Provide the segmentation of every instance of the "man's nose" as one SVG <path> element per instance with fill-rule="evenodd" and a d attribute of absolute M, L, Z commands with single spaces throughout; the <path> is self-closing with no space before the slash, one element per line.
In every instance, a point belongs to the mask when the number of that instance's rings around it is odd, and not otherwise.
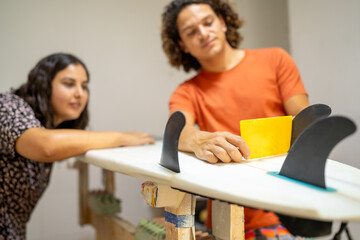
<path fill-rule="evenodd" d="M 200 37 L 203 39 L 207 39 L 209 34 L 209 33 L 208 29 L 204 26 L 200 25 L 199 28 Z"/>

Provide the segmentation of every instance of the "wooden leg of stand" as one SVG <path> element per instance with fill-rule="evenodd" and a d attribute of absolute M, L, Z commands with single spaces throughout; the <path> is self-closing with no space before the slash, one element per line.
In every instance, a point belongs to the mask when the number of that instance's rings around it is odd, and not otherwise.
<path fill-rule="evenodd" d="M 135 240 L 135 226 L 117 216 L 97 215 L 95 212 L 91 211 L 91 223 L 96 231 L 96 240 Z"/>
<path fill-rule="evenodd" d="M 113 195 L 115 192 L 115 185 L 114 176 L 114 172 L 103 169 L 103 184 L 105 188 L 106 193 Z"/>
<path fill-rule="evenodd" d="M 79 173 L 78 177 L 79 195 L 79 224 L 82 226 L 90 223 L 90 213 L 88 205 L 88 190 L 89 186 L 88 181 L 88 164 L 80 161 L 78 163 L 78 169 Z"/>
<path fill-rule="evenodd" d="M 195 229 L 194 222 L 195 208 L 196 200 L 194 195 L 186 193 L 180 203 L 177 207 L 165 207 L 165 212 L 166 240 L 195 240 Z"/>
<path fill-rule="evenodd" d="M 212 222 L 213 234 L 217 239 L 222 240 L 245 240 L 244 231 L 244 208 L 240 206 L 214 200 L 212 203 Z"/>
<path fill-rule="evenodd" d="M 194 195 L 186 193 L 173 189 L 168 186 L 162 185 L 158 185 L 155 183 L 150 182 L 146 182 L 142 184 L 142 194 L 145 201 L 150 206 L 159 208 L 161 207 L 165 207 L 165 220 L 166 236 L 166 240 L 195 240 L 195 210 L 196 198 Z"/>

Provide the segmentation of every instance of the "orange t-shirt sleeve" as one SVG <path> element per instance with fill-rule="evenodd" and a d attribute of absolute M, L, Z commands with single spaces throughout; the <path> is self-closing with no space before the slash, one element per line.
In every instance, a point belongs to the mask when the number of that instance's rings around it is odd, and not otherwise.
<path fill-rule="evenodd" d="M 277 76 L 278 84 L 282 101 L 284 102 L 294 95 L 303 94 L 307 95 L 307 93 L 302 82 L 299 71 L 294 61 L 290 55 L 284 50 L 280 48 L 277 48 Z"/>
<path fill-rule="evenodd" d="M 194 106 L 194 100 L 190 98 L 192 97 L 191 90 L 191 86 L 185 82 L 184 83 L 178 86 L 172 94 L 169 101 L 169 106 L 170 114 L 176 111 L 185 111 L 191 114 L 196 119 L 195 107 Z"/>

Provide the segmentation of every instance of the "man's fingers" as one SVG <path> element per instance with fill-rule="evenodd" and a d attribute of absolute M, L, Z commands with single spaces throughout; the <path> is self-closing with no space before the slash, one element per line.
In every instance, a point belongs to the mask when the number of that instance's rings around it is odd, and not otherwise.
<path fill-rule="evenodd" d="M 226 150 L 223 146 L 221 146 L 213 145 L 212 149 L 211 150 L 218 159 L 223 162 L 227 163 L 231 162 L 231 158 Z"/>
<path fill-rule="evenodd" d="M 239 136 L 228 133 L 223 133 L 227 136 L 225 136 L 228 142 L 237 147 L 241 154 L 245 159 L 249 159 L 250 157 L 250 149 L 249 147 L 243 138 Z"/>
<path fill-rule="evenodd" d="M 241 162 L 243 157 L 240 151 L 239 152 L 239 147 L 238 147 L 227 141 L 227 139 L 223 138 L 223 140 L 218 143 L 220 147 L 224 148 L 227 154 L 230 158 L 232 160 L 235 162 Z"/>
<path fill-rule="evenodd" d="M 206 150 L 204 150 L 201 155 L 196 154 L 196 156 L 200 159 L 204 160 L 212 164 L 217 163 L 219 159 L 210 151 Z"/>

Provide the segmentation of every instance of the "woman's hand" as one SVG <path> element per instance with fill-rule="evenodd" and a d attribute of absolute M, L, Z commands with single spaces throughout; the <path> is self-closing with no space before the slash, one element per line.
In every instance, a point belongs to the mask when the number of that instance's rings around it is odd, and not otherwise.
<path fill-rule="evenodd" d="M 151 137 L 151 135 L 147 133 L 133 132 L 125 132 L 121 134 L 123 134 L 122 141 L 120 145 L 121 146 L 131 146 L 148 144 L 152 144 L 156 141 Z"/>

